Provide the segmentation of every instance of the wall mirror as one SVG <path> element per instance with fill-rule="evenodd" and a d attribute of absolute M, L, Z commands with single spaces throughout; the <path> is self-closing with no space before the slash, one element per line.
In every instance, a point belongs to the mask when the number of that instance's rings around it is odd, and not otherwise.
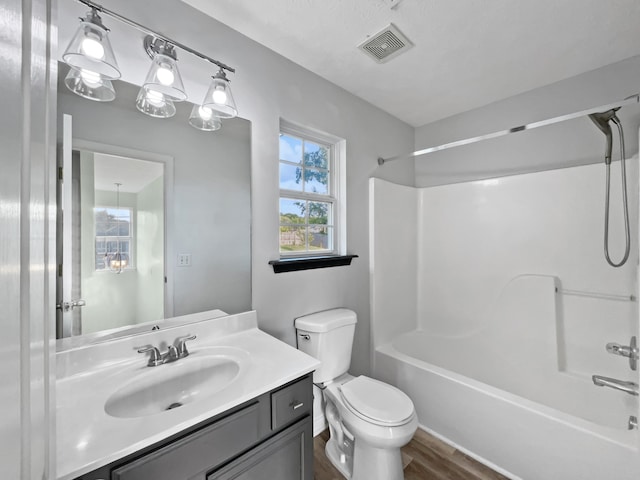
<path fill-rule="evenodd" d="M 221 129 L 212 133 L 193 129 L 187 121 L 193 105 L 187 102 L 176 103 L 176 115 L 168 119 L 156 119 L 140 113 L 134 105 L 139 87 L 122 81 L 116 82 L 117 98 L 110 102 L 93 102 L 69 92 L 63 82 L 68 70 L 67 65 L 59 64 L 58 115 L 59 162 L 65 181 L 58 184 L 58 260 L 59 264 L 57 338 L 75 337 L 94 340 L 146 331 L 169 318 L 186 315 L 185 321 L 199 320 L 197 313 L 216 309 L 221 316 L 251 309 L 250 170 L 250 122 L 239 118 L 225 120 Z"/>

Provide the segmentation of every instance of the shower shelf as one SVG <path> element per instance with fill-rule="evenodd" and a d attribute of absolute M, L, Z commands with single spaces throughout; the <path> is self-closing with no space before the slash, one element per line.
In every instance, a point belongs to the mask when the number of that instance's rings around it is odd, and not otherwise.
<path fill-rule="evenodd" d="M 565 295 L 586 297 L 617 301 L 626 301 L 635 302 L 637 299 L 635 295 L 626 295 L 605 293 L 599 292 L 583 291 L 579 290 L 563 289 L 556 287 L 555 291 L 559 294 Z"/>

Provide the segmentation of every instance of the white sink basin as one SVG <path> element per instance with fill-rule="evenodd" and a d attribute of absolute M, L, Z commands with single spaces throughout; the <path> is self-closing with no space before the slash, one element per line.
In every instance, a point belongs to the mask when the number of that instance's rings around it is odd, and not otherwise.
<path fill-rule="evenodd" d="M 154 367 L 148 367 L 121 387 L 108 398 L 105 404 L 105 412 L 113 417 L 130 418 L 153 415 L 210 397 L 228 386 L 237 378 L 241 371 L 241 354 L 237 356 L 225 349 L 224 353 L 216 354 L 196 354 L 174 362 Z"/>

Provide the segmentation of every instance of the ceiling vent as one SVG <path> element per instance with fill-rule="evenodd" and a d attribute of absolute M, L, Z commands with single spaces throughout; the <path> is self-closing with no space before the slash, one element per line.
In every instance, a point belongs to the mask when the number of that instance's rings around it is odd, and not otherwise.
<path fill-rule="evenodd" d="M 380 31 L 370 36 L 357 47 L 373 58 L 378 63 L 384 63 L 399 55 L 414 46 L 398 29 L 395 25 L 391 23 Z"/>

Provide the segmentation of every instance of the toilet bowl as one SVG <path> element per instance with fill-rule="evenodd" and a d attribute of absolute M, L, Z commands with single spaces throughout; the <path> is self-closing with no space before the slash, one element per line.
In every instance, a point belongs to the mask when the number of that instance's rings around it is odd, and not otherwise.
<path fill-rule="evenodd" d="M 409 442 L 417 429 L 418 421 L 412 402 L 405 394 L 395 387 L 365 376 L 354 377 L 347 374 L 326 386 L 323 392 L 327 403 L 335 406 L 340 418 L 346 443 L 333 445 L 327 444 L 326 453 L 330 460 L 346 477 L 355 480 L 368 479 L 403 480 L 401 455 L 400 448 Z"/>
<path fill-rule="evenodd" d="M 409 442 L 417 429 L 418 422 L 413 404 L 409 397 L 397 388 L 383 382 L 364 376 L 355 377 L 347 373 L 350 362 L 352 343 L 356 320 L 355 312 L 345 309 L 334 309 L 297 318 L 295 324 L 297 330 L 298 348 L 321 361 L 321 366 L 314 373 L 314 383 L 321 388 L 325 402 L 325 416 L 330 428 L 330 437 L 325 450 L 330 461 L 346 478 L 354 480 L 402 480 L 403 476 L 400 448 Z"/>

